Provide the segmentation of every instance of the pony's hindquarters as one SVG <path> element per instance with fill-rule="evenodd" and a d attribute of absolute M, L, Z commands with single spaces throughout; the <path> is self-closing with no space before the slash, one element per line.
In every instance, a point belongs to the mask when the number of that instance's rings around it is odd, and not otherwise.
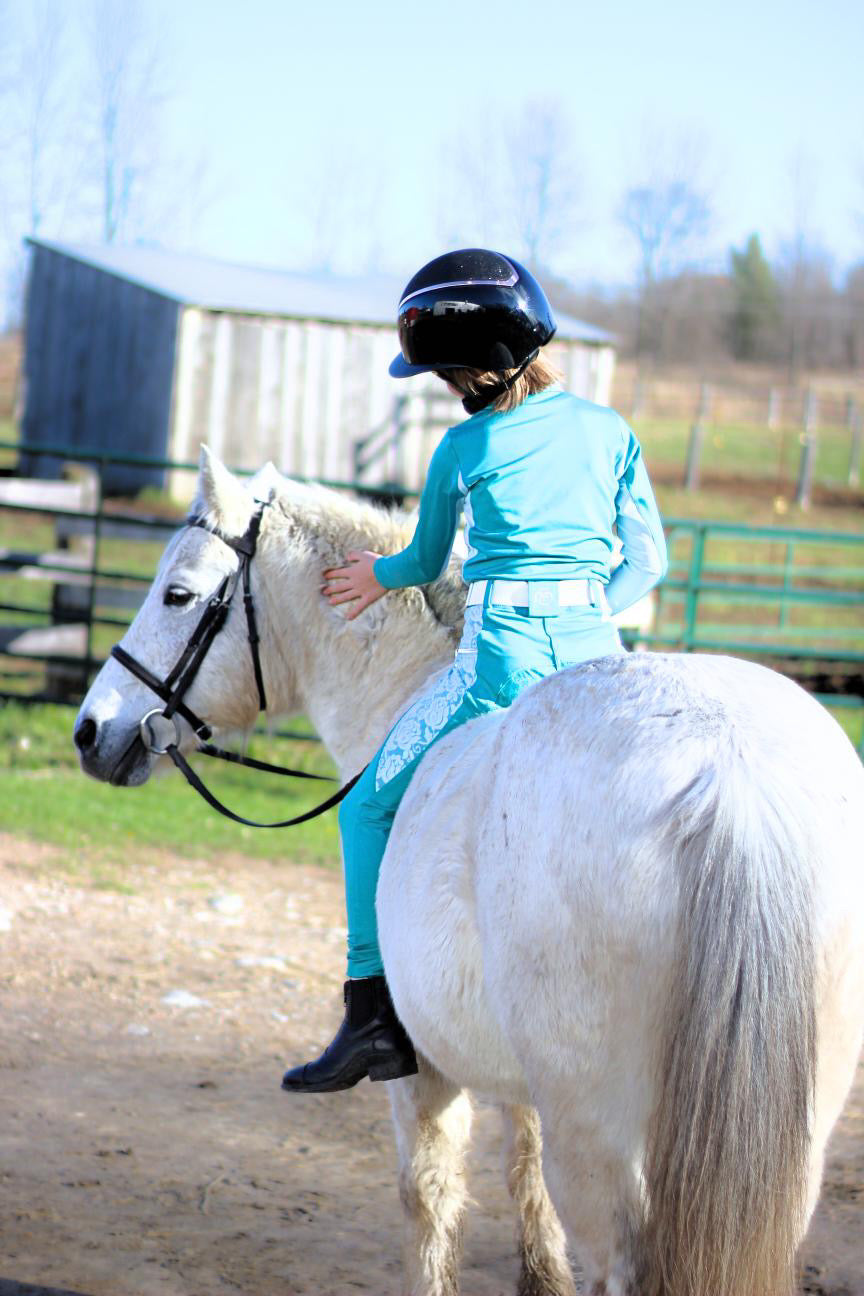
<path fill-rule="evenodd" d="M 861 855 L 864 826 L 864 774 L 845 737 L 815 702 L 772 673 L 736 661 L 656 657 L 594 665 L 537 686 L 502 724 L 477 883 L 489 992 L 543 1118 L 549 1189 L 590 1282 L 610 1296 L 634 1288 L 643 1296 L 783 1296 L 791 1290 L 794 1256 L 814 1202 L 824 1143 L 851 1082 L 864 1016 Z"/>

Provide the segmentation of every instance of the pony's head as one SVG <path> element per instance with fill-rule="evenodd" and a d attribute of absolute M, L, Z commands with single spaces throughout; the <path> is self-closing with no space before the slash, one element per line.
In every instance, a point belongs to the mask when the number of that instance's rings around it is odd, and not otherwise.
<path fill-rule="evenodd" d="M 188 524 L 169 542 L 148 595 L 120 644 L 124 661 L 111 657 L 94 680 L 80 710 L 74 736 L 83 770 L 94 777 L 128 787 L 146 782 L 159 756 L 155 748 L 175 742 L 181 748 L 194 746 L 194 717 L 216 732 L 251 729 L 259 712 L 259 697 L 241 588 L 235 589 L 225 617 L 182 696 L 182 705 L 169 725 L 158 718 L 165 705 L 164 684 L 173 684 L 213 601 L 232 589 L 241 560 L 234 543 L 246 535 L 261 500 L 267 501 L 250 570 L 267 701 L 274 714 L 287 714 L 310 704 L 309 682 L 315 672 L 340 669 L 356 691 L 369 671 L 395 666 L 400 654 L 429 659 L 457 634 L 465 592 L 455 572 L 427 591 L 406 590 L 368 609 L 355 621 L 346 621 L 343 608 L 331 608 L 321 593 L 321 573 L 354 547 L 389 552 L 403 547 L 408 537 L 404 519 L 325 490 L 283 478 L 269 465 L 245 484 L 202 448 L 198 491 Z M 140 722 L 155 711 L 149 731 Z M 335 675 L 325 683 L 331 693 L 336 686 Z"/>
<path fill-rule="evenodd" d="M 257 478 L 246 487 L 205 450 L 201 455 L 198 495 L 189 518 L 200 524 L 184 526 L 169 542 L 148 595 L 119 646 L 153 680 L 164 685 L 182 660 L 212 601 L 217 598 L 226 581 L 233 582 L 241 558 L 229 542 L 245 535 L 256 508 Z M 80 709 L 74 736 L 83 770 L 97 778 L 131 787 L 148 779 L 158 755 L 141 739 L 140 722 L 145 715 L 164 708 L 165 699 L 127 667 L 112 657 L 97 675 Z M 182 698 L 183 705 L 214 729 L 247 729 L 253 724 L 259 707 L 243 609 L 242 588 L 235 591 L 223 623 Z M 180 747 L 194 744 L 192 723 L 179 714 L 175 723 Z"/>

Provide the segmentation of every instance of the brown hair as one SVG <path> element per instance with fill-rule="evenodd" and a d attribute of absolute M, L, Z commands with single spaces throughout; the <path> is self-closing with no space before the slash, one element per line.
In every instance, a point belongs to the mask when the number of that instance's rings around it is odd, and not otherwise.
<path fill-rule="evenodd" d="M 489 404 L 488 408 L 500 412 L 512 410 L 522 403 L 528 396 L 533 395 L 561 380 L 562 374 L 541 354 L 533 360 L 510 388 Z M 468 395 L 480 395 L 486 389 L 496 386 L 514 370 L 498 372 L 463 368 L 447 370 L 447 380 Z"/>

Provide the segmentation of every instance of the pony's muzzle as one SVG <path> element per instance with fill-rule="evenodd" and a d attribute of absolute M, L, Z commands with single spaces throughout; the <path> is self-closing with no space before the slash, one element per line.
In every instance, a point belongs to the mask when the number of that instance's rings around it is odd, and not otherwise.
<path fill-rule="evenodd" d="M 176 715 L 167 716 L 159 708 L 154 708 L 143 716 L 139 723 L 139 732 L 141 740 L 146 750 L 155 755 L 166 754 L 169 748 L 179 746 L 181 735 Z"/>

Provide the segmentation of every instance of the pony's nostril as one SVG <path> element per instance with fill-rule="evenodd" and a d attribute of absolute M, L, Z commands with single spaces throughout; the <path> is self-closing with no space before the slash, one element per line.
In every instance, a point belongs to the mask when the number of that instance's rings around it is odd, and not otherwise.
<path fill-rule="evenodd" d="M 78 725 L 74 732 L 74 741 L 80 752 L 85 754 L 92 749 L 96 741 L 98 730 L 96 723 L 91 719 L 87 718 Z"/>

